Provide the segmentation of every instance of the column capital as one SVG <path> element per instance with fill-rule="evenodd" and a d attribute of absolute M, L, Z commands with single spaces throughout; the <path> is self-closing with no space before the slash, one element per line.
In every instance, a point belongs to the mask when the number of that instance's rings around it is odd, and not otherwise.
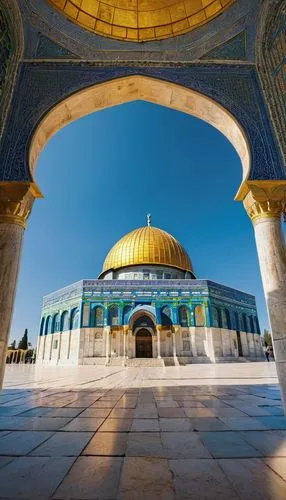
<path fill-rule="evenodd" d="M 27 220 L 31 212 L 34 201 L 37 198 L 41 198 L 42 194 L 37 186 L 34 182 L 25 182 L 3 181 L 0 184 L 0 223 L 16 224 L 25 229 Z"/>
<path fill-rule="evenodd" d="M 238 200 L 242 200 L 245 208 L 250 218 L 254 224 L 266 218 L 275 218 L 280 219 L 283 212 L 285 214 L 286 206 L 286 180 L 258 180 L 256 181 L 247 181 L 244 183 L 244 187 L 236 198 Z"/>

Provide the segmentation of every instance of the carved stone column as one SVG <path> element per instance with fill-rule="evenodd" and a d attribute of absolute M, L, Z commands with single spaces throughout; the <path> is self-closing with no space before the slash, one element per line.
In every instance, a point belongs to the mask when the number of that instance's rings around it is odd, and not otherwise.
<path fill-rule="evenodd" d="M 284 403 L 284 409 L 286 412 L 286 254 L 285 239 L 282 231 L 281 222 L 281 214 L 285 213 L 286 199 L 286 181 L 247 181 L 248 191 L 244 199 L 244 205 L 253 224 L 262 280 L 268 309 L 268 313 L 272 332 L 274 350 L 275 354 L 277 371 L 283 399 Z"/>
<path fill-rule="evenodd" d="M 109 365 L 111 352 L 111 337 L 112 333 L 111 328 L 110 326 L 107 326 L 103 329 L 105 330 L 106 338 L 106 360 L 105 364 L 106 366 Z"/>
<path fill-rule="evenodd" d="M 129 333 L 129 327 L 125 325 L 124 327 L 123 325 L 123 362 L 123 366 L 126 366 L 127 364 L 128 353 L 127 352 L 127 340 Z"/>
<path fill-rule="evenodd" d="M 174 325 L 174 326 L 172 329 L 172 339 L 173 355 L 174 363 L 175 365 L 179 365 L 178 358 L 177 360 L 177 356 L 176 339 L 178 334 L 179 336 L 181 330 L 180 325 Z"/>
<path fill-rule="evenodd" d="M 14 302 L 23 235 L 27 220 L 30 214 L 33 204 L 35 198 L 42 197 L 36 185 L 30 182 L 14 182 L 0 182 L 0 388 L 3 381 L 7 346 Z"/>
<path fill-rule="evenodd" d="M 161 359 L 161 342 L 160 344 L 161 338 L 161 331 L 162 327 L 161 325 L 157 325 L 156 327 L 157 333 L 157 358 L 160 359 Z"/>

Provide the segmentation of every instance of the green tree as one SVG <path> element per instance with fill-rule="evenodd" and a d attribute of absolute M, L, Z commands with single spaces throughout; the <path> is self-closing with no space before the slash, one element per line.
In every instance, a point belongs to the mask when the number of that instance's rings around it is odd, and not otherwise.
<path fill-rule="evenodd" d="M 28 348 L 28 332 L 27 328 L 26 328 L 23 336 L 21 340 L 19 341 L 18 348 L 19 349 L 27 350 Z"/>
<path fill-rule="evenodd" d="M 8 350 L 15 350 L 16 348 L 16 340 L 13 340 L 9 346 L 8 345 Z"/>
<path fill-rule="evenodd" d="M 272 338 L 270 332 L 268 330 L 264 329 L 263 340 L 263 344 L 266 346 L 272 346 Z"/>

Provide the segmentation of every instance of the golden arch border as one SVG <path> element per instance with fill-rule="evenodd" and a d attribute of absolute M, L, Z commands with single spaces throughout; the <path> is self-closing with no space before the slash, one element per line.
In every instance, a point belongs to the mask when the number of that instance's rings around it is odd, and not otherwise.
<path fill-rule="evenodd" d="M 242 182 L 246 181 L 249 175 L 251 162 L 250 146 L 244 130 L 235 117 L 219 103 L 201 93 L 174 83 L 147 76 L 134 75 L 125 77 L 113 79 L 103 83 L 97 84 L 76 92 L 55 105 L 45 116 L 38 126 L 32 138 L 29 153 L 29 166 L 32 177 L 40 154 L 47 143 L 59 130 L 76 120 L 97 111 L 137 100 L 141 100 L 164 106 L 196 117 L 208 123 L 220 131 L 231 143 L 239 155 L 242 166 Z"/>

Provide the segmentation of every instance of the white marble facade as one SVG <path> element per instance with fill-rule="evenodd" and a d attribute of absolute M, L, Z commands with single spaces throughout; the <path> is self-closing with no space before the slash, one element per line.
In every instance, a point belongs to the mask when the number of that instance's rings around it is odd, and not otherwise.
<path fill-rule="evenodd" d="M 111 329 L 101 328 L 84 328 L 44 335 L 38 338 L 37 359 L 37 364 L 50 365 L 85 365 L 108 364 L 120 364 L 127 360 L 136 358 L 136 335 L 129 329 L 126 338 L 126 356 L 124 356 L 124 331 L 122 327 L 116 327 Z M 243 359 L 256 361 L 264 358 L 259 334 L 239 332 L 241 347 L 239 347 L 238 332 L 221 328 L 205 327 L 193 327 L 185 328 L 179 327 L 174 335 L 168 328 L 160 330 L 160 354 L 163 361 L 175 357 L 184 364 L 206 362 L 215 363 Z M 153 359 L 158 357 L 158 331 L 152 335 L 152 354 Z M 110 342 L 108 346 L 108 335 Z"/>

